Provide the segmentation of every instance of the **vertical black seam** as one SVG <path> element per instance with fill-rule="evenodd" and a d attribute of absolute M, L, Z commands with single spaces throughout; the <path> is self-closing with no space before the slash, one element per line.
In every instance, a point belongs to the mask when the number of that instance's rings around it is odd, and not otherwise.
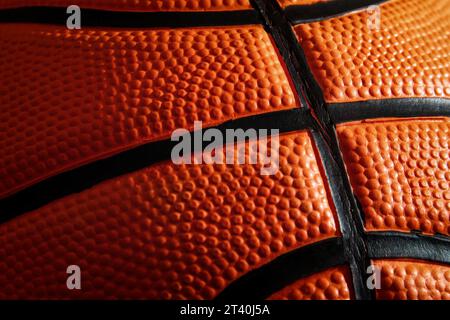
<path fill-rule="evenodd" d="M 300 101 L 301 107 L 310 108 L 311 103 L 307 100 L 306 91 L 304 85 L 305 84 L 299 72 L 294 54 L 290 46 L 286 41 L 281 27 L 282 23 L 280 21 L 284 18 L 281 14 L 281 12 L 266 7 L 270 2 L 270 0 L 250 0 L 254 8 L 259 14 L 265 29 L 273 39 L 276 47 L 275 49 L 279 52 L 283 63 L 286 67 Z"/>
<path fill-rule="evenodd" d="M 285 13 L 275 0 L 252 0 L 254 7 L 259 10 L 264 19 L 266 28 L 273 38 L 281 53 L 299 94 L 308 104 L 318 117 L 314 117 L 314 130 L 312 136 L 321 158 L 322 165 L 326 175 L 338 216 L 347 261 L 351 269 L 355 298 L 359 300 L 368 300 L 374 298 L 374 293 L 369 290 L 365 283 L 367 266 L 371 264 L 368 255 L 366 238 L 360 209 L 354 197 L 348 178 L 342 176 L 346 171 L 339 149 L 334 125 L 327 110 L 323 94 L 309 67 L 303 51 L 300 46 Z"/>
<path fill-rule="evenodd" d="M 320 155 L 320 162 L 324 170 L 336 211 L 342 235 L 345 255 L 350 266 L 352 277 L 352 283 L 354 288 L 355 298 L 363 300 L 367 300 L 371 298 L 371 294 L 365 283 L 365 278 L 366 269 L 371 260 L 368 257 L 368 252 L 365 233 L 362 228 L 362 223 L 351 197 L 348 196 L 348 190 L 342 177 L 342 170 L 333 157 L 329 146 L 323 138 L 320 132 L 316 131 L 311 134 Z"/>

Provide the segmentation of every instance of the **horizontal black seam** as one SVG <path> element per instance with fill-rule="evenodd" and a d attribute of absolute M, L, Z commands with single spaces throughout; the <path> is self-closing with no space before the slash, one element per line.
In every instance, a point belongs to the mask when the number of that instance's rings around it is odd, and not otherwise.
<path fill-rule="evenodd" d="M 332 267 L 347 264 L 343 252 L 342 240 L 339 238 L 331 238 L 299 248 L 282 255 L 263 266 L 247 273 L 233 282 L 222 291 L 215 299 L 219 301 L 236 300 L 262 300 L 267 298 L 278 291 L 300 279 Z"/>
<path fill-rule="evenodd" d="M 336 0 L 332 1 L 320 2 L 309 5 L 298 5 L 288 6 L 285 11 L 291 23 L 296 24 L 305 23 L 324 20 L 347 14 L 357 10 L 361 10 L 373 5 L 378 5 L 387 1 L 388 0 L 360 0 L 356 1 L 352 0 Z"/>
<path fill-rule="evenodd" d="M 81 28 L 86 27 L 106 27 L 129 28 L 161 28 L 168 27 L 172 28 L 193 27 L 216 26 L 247 25 L 262 23 L 255 10 L 224 11 L 198 12 L 123 12 L 81 8 Z M 0 23 L 36 23 L 47 24 L 66 25 L 67 19 L 70 15 L 66 13 L 67 8 L 55 7 L 27 7 L 23 8 L 9 9 L 0 10 Z"/>
<path fill-rule="evenodd" d="M 161 161 L 170 160 L 171 150 L 179 142 L 168 140 L 147 143 L 106 158 L 79 167 L 48 178 L 12 195 L 0 200 L 0 223 L 5 222 L 29 211 L 34 210 L 56 200 L 74 193 L 78 193 L 103 181 L 139 170 Z M 313 119 L 309 110 L 302 108 L 288 110 L 268 113 L 227 121 L 220 125 L 214 127 L 223 133 L 228 129 L 278 129 L 282 133 L 305 129 L 314 129 Z M 191 132 L 191 136 L 195 133 Z"/>
<path fill-rule="evenodd" d="M 429 236 L 421 234 L 394 232 L 367 232 L 368 243 L 367 241 L 369 256 L 373 259 L 387 259 L 404 258 L 422 260 L 450 264 L 450 238 L 443 236 Z"/>
<path fill-rule="evenodd" d="M 351 199 L 347 198 L 348 191 L 342 179 L 342 172 L 332 156 L 330 149 L 321 135 L 317 132 L 313 132 L 314 141 L 319 151 L 322 165 L 324 169 L 334 205 L 336 209 L 339 221 L 340 230 L 341 230 L 346 258 L 350 265 L 356 300 L 366 300 L 370 299 L 371 294 L 365 283 L 366 269 L 370 260 L 367 257 L 367 248 L 365 244 L 365 236 L 361 222 L 357 213 L 352 214 L 352 206 Z"/>
<path fill-rule="evenodd" d="M 390 117 L 414 117 L 437 116 L 450 116 L 450 99 L 444 98 L 396 98 L 394 99 L 385 99 L 361 101 L 356 102 L 327 104 L 327 108 L 334 123 L 340 123 L 359 120 Z"/>

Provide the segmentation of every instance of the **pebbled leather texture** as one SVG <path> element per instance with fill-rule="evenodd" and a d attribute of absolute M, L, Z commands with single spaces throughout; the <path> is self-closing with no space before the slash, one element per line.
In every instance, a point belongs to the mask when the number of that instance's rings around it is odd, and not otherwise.
<path fill-rule="evenodd" d="M 111 30 L 85 29 L 74 32 L 61 27 L 38 25 L 0 25 L 0 41 L 9 48 L 0 52 L 0 73 L 6 81 L 0 82 L 0 90 L 5 93 L 0 96 L 0 119 L 4 127 L 0 134 L 0 198 L 53 175 L 146 142 L 169 138 L 174 130 L 180 128 L 192 129 L 195 121 L 202 121 L 204 127 L 215 125 L 231 119 L 279 110 L 296 108 L 297 103 L 288 78 L 268 35 L 261 26 L 227 27 L 162 30 Z"/>
<path fill-rule="evenodd" d="M 349 300 L 351 296 L 349 285 L 351 282 L 348 268 L 344 267 L 335 267 L 301 279 L 292 284 L 269 297 L 269 300 Z"/>
<path fill-rule="evenodd" d="M 381 270 L 381 288 L 376 291 L 377 299 L 384 300 L 450 300 L 450 267 L 423 261 L 405 260 L 376 260 L 372 263 Z"/>
<path fill-rule="evenodd" d="M 447 30 L 450 29 L 450 8 L 446 1 L 438 0 L 423 1 L 419 0 L 393 0 L 380 5 L 379 24 L 377 26 L 375 11 L 366 9 L 334 18 L 315 22 L 296 25 L 294 29 L 315 79 L 322 90 L 326 103 L 339 103 L 377 99 L 421 97 L 433 97 L 450 98 L 450 43 Z"/>
<path fill-rule="evenodd" d="M 130 11 L 147 11 L 151 12 L 166 11 L 218 11 L 243 10 L 252 8 L 249 0 L 161 0 L 77 0 L 76 2 L 68 0 L 0 0 L 0 8 L 15 8 L 29 6 L 51 6 L 66 7 L 75 4 L 82 8 Z"/>
<path fill-rule="evenodd" d="M 419 230 L 428 234 L 440 233 L 450 235 L 450 196 L 449 183 L 450 179 L 449 162 L 450 121 L 446 118 L 425 118 L 427 119 L 375 120 L 358 123 L 340 124 L 337 129 L 338 137 L 347 170 L 353 190 L 361 205 L 364 213 L 366 228 L 370 230 Z"/>
<path fill-rule="evenodd" d="M 78 0 L 82 10 L 82 30 L 67 30 L 65 7 L 73 3 L 65 0 L 0 0 L 0 299 L 255 299 L 450 299 L 450 236 L 450 117 L 450 8 L 445 0 Z M 184 128 L 193 134 L 195 120 L 215 129 L 257 128 L 280 129 L 280 167 L 275 175 L 261 175 L 261 164 L 174 164 L 170 159 L 173 130 Z M 82 290 L 67 290 L 68 265 L 79 265 L 82 273 Z M 367 267 L 372 263 L 381 269 L 381 289 L 373 291 L 366 286 Z M 239 141 L 235 150 L 254 150 L 253 138 Z M 220 158 L 235 145 L 229 144 L 216 151 Z"/>
<path fill-rule="evenodd" d="M 66 197 L 0 226 L 0 299 L 118 299 L 212 299 L 234 280 L 246 273 L 293 249 L 339 235 L 336 214 L 308 132 L 303 131 L 280 136 L 280 169 L 274 176 L 260 175 L 260 165 L 175 165 L 169 161 L 100 184 L 83 192 Z M 67 290 L 65 268 L 71 264 L 79 265 L 83 272 L 83 290 Z M 250 148 L 241 144 L 236 148 Z M 35 261 L 30 268 L 29 261 Z"/>

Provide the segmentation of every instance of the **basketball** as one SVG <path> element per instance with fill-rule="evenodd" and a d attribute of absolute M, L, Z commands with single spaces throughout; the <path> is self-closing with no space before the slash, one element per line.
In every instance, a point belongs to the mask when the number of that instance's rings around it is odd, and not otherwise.
<path fill-rule="evenodd" d="M 0 0 L 0 300 L 450 300 L 450 3 L 446 0 L 76 0 Z M 179 312 L 184 315 L 213 314 L 213 310 L 187 305 Z M 267 306 L 247 305 L 241 312 L 263 316 Z"/>

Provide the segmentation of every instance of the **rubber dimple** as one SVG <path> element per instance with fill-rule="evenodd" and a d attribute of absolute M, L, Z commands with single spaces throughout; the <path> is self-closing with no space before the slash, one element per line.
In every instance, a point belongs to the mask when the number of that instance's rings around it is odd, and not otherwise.
<path fill-rule="evenodd" d="M 279 170 L 273 175 L 262 175 L 258 164 L 230 165 L 219 164 L 175 165 L 171 162 L 160 163 L 143 170 L 104 182 L 80 193 L 63 198 L 37 210 L 0 225 L 0 299 L 41 299 L 46 298 L 97 299 L 121 298 L 158 299 L 211 299 L 238 277 L 269 262 L 276 257 L 291 250 L 325 239 L 339 236 L 336 214 L 308 132 L 304 131 L 282 135 L 279 140 Z M 83 290 L 67 290 L 66 283 L 67 278 L 66 269 L 69 265 L 79 265 L 82 271 Z M 244 148 L 241 142 L 237 148 Z"/>
<path fill-rule="evenodd" d="M 231 119 L 274 111 L 295 108 L 298 104 L 287 75 L 269 36 L 261 26 L 216 27 L 212 28 L 130 30 L 86 28 L 74 31 L 61 27 L 27 24 L 1 24 L 0 39 L 5 50 L 0 51 L 0 77 L 5 80 L 0 83 L 0 150 L 0 198 L 54 175 L 146 142 L 168 139 L 173 131 L 180 128 L 192 129 L 195 121 L 202 121 L 203 127 L 213 126 Z"/>
<path fill-rule="evenodd" d="M 251 9 L 250 0 L 213 0 L 209 1 L 199 0 L 123 0 L 119 1 L 103 0 L 77 0 L 75 4 L 82 8 L 130 11 L 146 11 L 150 12 L 165 11 L 225 11 Z M 0 8 L 13 8 L 35 6 L 66 7 L 74 4 L 74 1 L 68 0 L 0 0 Z"/>
<path fill-rule="evenodd" d="M 382 300 L 450 300 L 450 267 L 423 261 L 407 260 L 376 260 L 372 263 L 380 270 L 381 278 L 380 289 L 376 289 L 376 298 Z"/>
<path fill-rule="evenodd" d="M 395 119 L 384 119 L 337 125 L 337 134 L 347 170 L 353 190 L 364 211 L 366 230 L 398 230 L 402 231 L 419 230 L 427 234 L 450 234 L 450 169 L 450 155 L 449 151 L 450 131 L 450 122 L 448 118 L 414 118 L 401 120 Z"/>
<path fill-rule="evenodd" d="M 371 8 L 335 18 L 322 21 L 297 25 L 294 29 L 312 72 L 323 93 L 326 102 L 331 103 L 361 101 L 377 99 L 428 97 L 450 98 L 450 44 L 447 31 L 450 27 L 450 8 L 445 1 L 433 0 L 428 1 L 416 0 L 393 0 L 379 5 L 380 11 Z"/>
<path fill-rule="evenodd" d="M 283 289 L 275 293 L 268 298 L 270 300 L 350 300 L 352 295 L 351 290 L 351 279 L 348 267 L 343 266 L 331 268 L 326 270 L 299 280 Z"/>

